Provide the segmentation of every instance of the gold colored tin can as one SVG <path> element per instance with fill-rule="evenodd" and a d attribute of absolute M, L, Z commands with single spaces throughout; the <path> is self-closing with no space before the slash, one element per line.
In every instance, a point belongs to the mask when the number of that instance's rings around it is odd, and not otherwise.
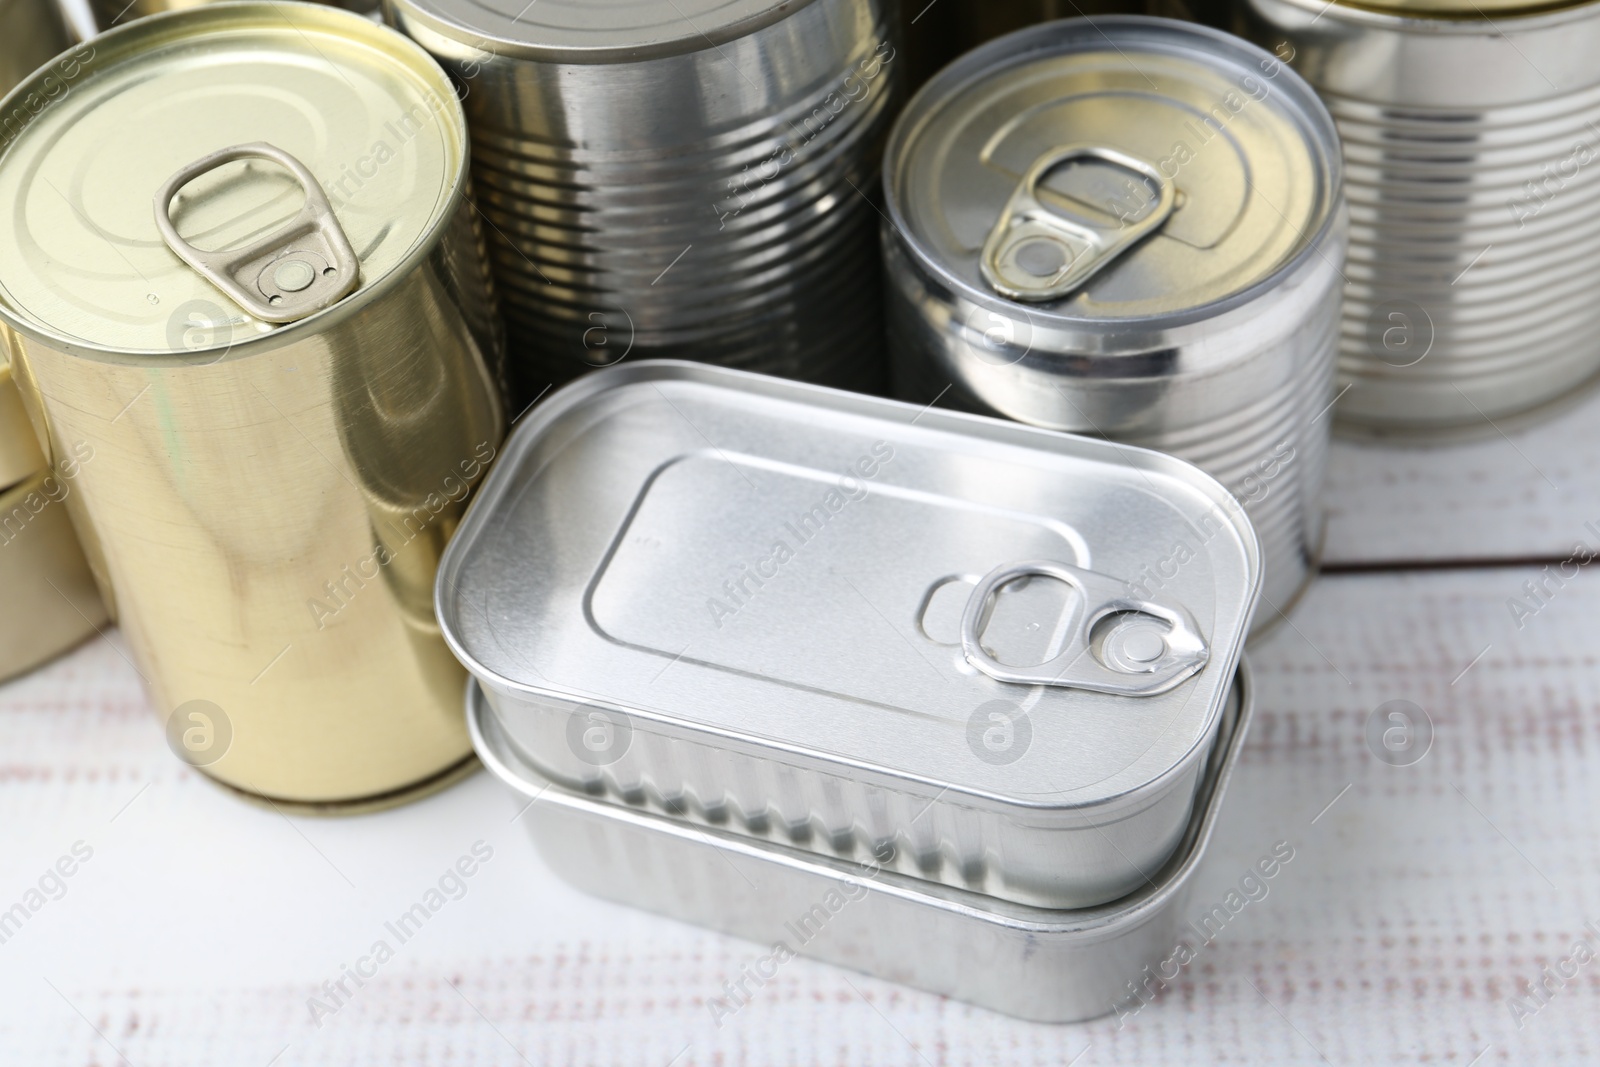
<path fill-rule="evenodd" d="M 107 615 L 63 504 L 73 491 L 72 480 L 82 462 L 76 455 L 64 459 L 61 470 L 40 470 L 23 482 L 0 493 L 0 602 L 6 606 L 0 613 L 0 682 L 33 669 L 99 631 L 107 622 Z M 80 447 L 79 455 L 91 454 L 86 447 Z"/>
<path fill-rule="evenodd" d="M 10 489 L 42 469 L 46 464 L 16 388 L 6 354 L 6 341 L 0 335 L 0 490 Z"/>
<path fill-rule="evenodd" d="M 65 503 L 177 754 L 225 784 L 279 804 L 345 811 L 406 798 L 455 775 L 472 757 L 458 708 L 465 677 L 441 640 L 430 597 L 438 558 L 503 435 L 502 347 L 479 236 L 466 193 L 467 142 L 463 114 L 444 72 L 400 34 L 338 9 L 299 3 L 235 3 L 151 17 L 96 38 L 94 56 L 76 84 L 0 147 L 0 196 L 18 224 L 0 233 L 0 318 L 11 331 L 21 392 L 55 459 L 83 441 L 93 449 Z"/>

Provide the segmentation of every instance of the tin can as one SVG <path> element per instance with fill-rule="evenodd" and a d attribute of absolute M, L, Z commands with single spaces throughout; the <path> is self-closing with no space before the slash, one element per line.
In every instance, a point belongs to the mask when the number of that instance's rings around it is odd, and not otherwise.
<path fill-rule="evenodd" d="M 70 481 L 54 471 L 42 470 L 20 484 L 0 492 L 0 595 L 6 607 L 0 614 L 0 682 L 29 671 L 94 635 L 107 623 L 107 615 L 63 504 L 71 490 Z"/>
<path fill-rule="evenodd" d="M 1592 60 L 1600 43 L 1600 2 L 1569 5 L 1484 4 L 1494 17 L 1463 0 L 1353 6 L 1309 0 L 1252 0 L 1241 6 L 1245 30 L 1291 62 L 1320 92 L 1342 134 L 1351 211 L 1351 249 L 1339 361 L 1341 385 L 1349 388 L 1336 409 L 1344 426 L 1371 431 L 1435 434 L 1457 427 L 1481 426 L 1557 401 L 1600 373 L 1600 211 L 1600 66 Z"/>
<path fill-rule="evenodd" d="M 1043 907 L 1087 907 L 1128 893 L 1179 844 L 1257 597 L 1260 574 L 1257 541 L 1223 488 L 1193 466 L 1158 453 L 718 368 L 664 361 L 627 364 L 576 382 L 544 401 L 518 427 L 441 566 L 437 595 L 444 636 L 480 684 L 512 744 L 553 781 L 693 821 L 857 861 L 874 856 L 901 873 Z M 1187 562 L 1162 578 L 1151 568 L 1181 544 Z"/>
<path fill-rule="evenodd" d="M 1242 663 L 1217 740 L 1197 790 L 1192 814 L 1174 855 L 1129 895 L 1099 907 L 1074 910 L 1033 908 L 908 877 L 872 863 L 851 863 L 712 828 L 698 828 L 636 808 L 619 806 L 554 785 L 520 755 L 476 688 L 469 696 L 468 716 L 477 749 L 488 769 L 535 809 L 525 819 L 539 852 L 557 876 L 594 895 L 735 935 L 784 953 L 811 957 L 1021 1018 L 1044 1022 L 1073 1022 L 1138 1009 L 1149 970 L 1164 970 L 1194 948 L 1183 921 L 1252 712 L 1249 676 Z"/>
<path fill-rule="evenodd" d="M 61 470 L 47 469 L 4 356 L 7 341 L 0 326 L 0 604 L 0 681 L 30 670 L 86 639 L 108 621 L 63 504 L 85 453 L 65 457 Z"/>
<path fill-rule="evenodd" d="M 1165 451 L 1199 465 L 1230 488 L 1261 536 L 1265 562 L 1262 627 L 1277 619 L 1314 575 L 1323 533 L 1320 493 L 1326 459 L 1346 222 L 1335 128 L 1307 85 L 1270 55 L 1223 33 L 1191 24 L 1129 16 L 1050 23 L 1001 38 L 963 57 L 923 88 L 896 123 L 885 162 L 888 333 L 896 396 L 925 403 L 937 402 Z"/>
<path fill-rule="evenodd" d="M 85 74 L 0 149 L 0 195 L 18 224 L 0 232 L 0 317 L 9 329 L 22 395 L 56 462 L 83 442 L 93 449 L 65 504 L 177 753 L 217 780 L 250 795 L 314 810 L 351 810 L 413 796 L 472 765 L 458 709 L 462 676 L 433 623 L 430 594 L 440 552 L 504 432 L 500 339 L 488 327 L 492 297 L 466 197 L 467 144 L 463 116 L 446 75 L 407 39 L 360 16 L 304 3 L 233 3 L 150 17 L 100 36 Z"/>
<path fill-rule="evenodd" d="M 882 145 L 900 84 L 890 0 L 694 0 L 654 0 L 604 8 L 578 4 L 492 7 L 462 0 L 390 0 L 385 17 L 425 46 L 462 83 L 472 137 L 477 201 L 490 224 L 490 249 L 511 340 L 513 382 L 524 401 L 592 367 L 651 356 L 693 359 L 855 388 L 881 387 L 884 376 L 873 196 Z"/>
<path fill-rule="evenodd" d="M 0 0 L 0 95 L 7 93 L 27 76 L 59 53 L 67 49 L 72 42 L 72 35 L 62 10 L 54 0 Z"/>

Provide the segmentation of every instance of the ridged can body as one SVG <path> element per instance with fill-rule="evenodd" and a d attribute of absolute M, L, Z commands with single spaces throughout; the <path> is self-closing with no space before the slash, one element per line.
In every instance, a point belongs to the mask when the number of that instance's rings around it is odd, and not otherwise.
<path fill-rule="evenodd" d="M 0 95 L 7 93 L 28 75 L 69 46 L 73 39 L 62 11 L 55 0 L 0 0 Z"/>
<path fill-rule="evenodd" d="M 1258 631 L 1280 618 L 1315 573 L 1324 527 L 1320 494 L 1326 464 L 1347 222 L 1340 192 L 1338 151 L 1332 124 L 1304 82 L 1268 55 L 1218 32 L 1164 20 L 1114 18 L 1060 22 L 1000 39 L 958 61 L 925 87 L 898 121 L 885 162 L 888 337 L 895 394 L 903 399 L 948 405 L 1167 452 L 1196 464 L 1227 486 L 1261 538 L 1265 573 Z M 988 105 L 984 79 L 1012 67 L 1027 73 L 1077 49 L 1096 47 L 1102 30 L 1127 53 L 1149 40 L 1158 57 L 1178 48 L 1231 78 L 1237 92 L 1215 129 L 1190 120 L 1173 133 L 1148 135 L 1174 173 L 1179 202 L 1164 226 L 1059 303 L 1027 304 L 1003 296 L 975 278 L 976 249 L 999 209 L 951 211 L 942 248 L 915 215 L 918 191 L 943 180 L 918 169 L 915 143 L 936 138 L 941 106 L 964 95 Z M 1222 148 L 1257 110 L 1275 106 L 1295 118 L 1274 144 L 1299 140 L 1305 174 L 1269 191 L 1274 160 L 1250 160 L 1247 142 L 1235 167 Z M 1242 281 L 1229 276 L 1195 296 L 1184 289 L 1206 269 L 1194 263 L 1252 224 L 1278 230 L 1283 246 Z M 1146 136 L 1127 100 L 1165 99 L 1172 90 L 1131 70 L 1112 74 L 1137 84 L 1112 84 L 1101 113 L 1087 115 L 1087 133 L 1064 120 L 1058 136 Z M 1189 223 L 1184 213 L 1202 211 L 1229 167 L 1240 188 L 1236 218 Z M 989 145 L 985 162 L 1012 179 L 1037 149 L 1030 148 L 1008 168 L 1000 164 L 1004 146 Z M 1290 186 L 1321 190 L 1291 223 Z M 1028 118 L 1005 110 L 984 129 L 1023 127 Z M 1146 263 L 1155 256 L 1174 260 L 1166 275 Z M 1164 559 L 1149 571 L 1152 581 L 1179 562 Z M 1092 98 L 1103 90 L 1099 81 L 1070 99 Z M 1205 96 L 1193 113 L 1207 115 Z"/>
<path fill-rule="evenodd" d="M 873 190 L 883 141 L 901 80 L 889 0 L 810 0 L 781 15 L 763 12 L 759 29 L 721 32 L 698 22 L 711 36 L 631 58 L 529 53 L 516 42 L 480 40 L 473 29 L 474 8 L 396 0 L 386 6 L 386 18 L 424 45 L 462 84 L 473 144 L 475 197 L 489 224 L 490 249 L 511 342 L 513 379 L 526 399 L 587 369 L 630 358 L 686 358 L 853 388 L 881 387 L 883 376 Z M 522 22 L 528 41 L 540 40 L 537 7 Z"/>
<path fill-rule="evenodd" d="M 1351 244 L 1339 360 L 1339 420 L 1352 429 L 1426 434 L 1503 419 L 1555 401 L 1600 372 L 1600 245 L 1600 128 L 1600 4 L 1590 3 L 1531 14 L 1497 10 L 1491 21 L 1474 9 L 1454 15 L 1374 11 L 1305 0 L 1251 0 L 1240 6 L 1245 31 L 1287 60 L 1313 84 L 1334 116 L 1342 138 L 1351 215 Z"/>
<path fill-rule="evenodd" d="M 559 877 L 599 897 L 725 932 L 773 949 L 815 958 L 1020 1018 L 1044 1022 L 1070 1022 L 1135 1011 L 1148 1001 L 1148 976 L 1180 957 L 1193 934 L 1184 921 L 1253 712 L 1249 675 L 1242 662 L 1219 738 L 1196 789 L 1194 809 L 1172 858 L 1147 869 L 1147 877 L 1128 895 L 1097 907 L 1070 909 L 1028 907 L 909 876 L 877 863 L 808 852 L 742 836 L 725 828 L 686 825 L 636 806 L 614 804 L 552 782 L 518 753 L 475 686 L 468 699 L 468 718 L 483 762 L 531 811 L 525 822 L 542 858 Z M 1260 869 L 1275 874 L 1295 853 L 1281 841 Z M 713 1016 L 739 1002 L 712 1000 Z"/>
<path fill-rule="evenodd" d="M 435 566 L 476 481 L 497 449 L 506 424 L 491 290 L 466 192 L 466 130 L 447 77 L 405 38 L 357 16 L 307 4 L 227 4 L 149 18 L 97 38 L 95 59 L 59 107 L 76 108 L 57 129 L 48 110 L 0 152 L 0 179 L 25 225 L 0 256 L 0 318 L 7 326 L 25 404 L 54 461 L 80 460 L 65 505 L 176 754 L 246 795 L 317 810 L 349 810 L 392 802 L 446 780 L 471 760 L 458 709 L 462 672 L 444 645 L 431 611 Z M 275 328 L 252 318 L 161 244 L 150 203 L 161 177 L 241 134 L 273 141 L 315 170 L 361 259 L 361 287 L 323 311 Z M 249 162 L 225 176 L 197 177 L 179 196 L 175 222 L 222 245 L 281 226 L 290 192 L 275 174 Z M 78 211 L 63 220 L 38 192 L 48 183 L 80 193 Z M 96 237 L 73 244 L 72 219 L 83 218 Z M 134 129 L 117 110 L 137 108 L 148 124 Z"/>

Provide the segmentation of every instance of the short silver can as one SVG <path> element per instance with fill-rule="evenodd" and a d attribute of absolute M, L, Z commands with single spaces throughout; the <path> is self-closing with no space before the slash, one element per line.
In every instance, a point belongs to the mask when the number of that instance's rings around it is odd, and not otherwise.
<path fill-rule="evenodd" d="M 1358 7 L 1319 0 L 1242 0 L 1242 30 L 1287 60 L 1314 85 L 1336 120 L 1343 144 L 1351 218 L 1351 241 L 1338 370 L 1344 394 L 1336 410 L 1343 429 L 1434 438 L 1475 428 L 1489 434 L 1513 415 L 1527 420 L 1600 374 L 1600 102 L 1600 2 L 1560 6 L 1442 0 L 1404 0 Z"/>
<path fill-rule="evenodd" d="M 1141 1010 L 1154 988 L 1202 950 L 1206 925 L 1186 925 L 1195 875 L 1202 867 L 1253 710 L 1249 674 L 1242 662 L 1177 850 L 1126 896 L 1093 909 L 1059 910 L 1027 907 L 897 874 L 877 863 L 841 861 L 711 828 L 701 829 L 636 808 L 618 806 L 553 784 L 519 755 L 475 685 L 469 685 L 468 724 L 483 763 L 530 808 L 525 820 L 540 854 L 558 876 L 597 896 L 746 938 L 769 949 L 765 969 L 800 954 L 1015 1016 L 1043 1022 L 1069 1022 Z M 710 998 L 707 1008 L 719 1020 L 742 1006 L 738 997 Z"/>
<path fill-rule="evenodd" d="M 878 861 L 901 873 L 1040 907 L 1085 907 L 1126 895 L 1179 846 L 1260 588 L 1259 545 L 1225 489 L 1192 465 L 1146 450 L 718 368 L 661 361 L 622 365 L 581 379 L 541 403 L 516 431 L 447 552 L 435 593 L 445 640 L 480 683 L 509 740 L 540 772 L 570 788 L 828 856 Z"/>
<path fill-rule="evenodd" d="M 1320 495 L 1328 447 L 1346 226 L 1338 145 L 1332 121 L 1308 85 L 1272 55 L 1219 31 L 1171 20 L 1123 16 L 1059 21 L 1008 34 L 962 57 L 923 87 L 897 121 L 884 159 L 887 322 L 894 390 L 903 399 L 949 405 L 1161 450 L 1193 462 L 1224 483 L 1247 511 L 1263 544 L 1265 578 L 1258 627 L 1275 622 L 1316 572 L 1324 529 Z"/>

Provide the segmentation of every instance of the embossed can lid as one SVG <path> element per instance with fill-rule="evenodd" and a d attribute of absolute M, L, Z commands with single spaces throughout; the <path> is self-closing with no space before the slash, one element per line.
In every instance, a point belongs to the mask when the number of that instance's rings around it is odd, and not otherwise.
<path fill-rule="evenodd" d="M 36 111 L 28 105 L 49 87 L 24 81 L 0 108 L 0 202 L 9 206 L 9 224 L 0 228 L 0 317 L 73 346 L 130 353 L 215 352 L 285 328 L 252 313 L 176 254 L 159 229 L 153 200 L 163 184 L 187 166 L 231 147 L 263 142 L 299 161 L 319 186 L 359 263 L 359 289 L 346 302 L 381 284 L 437 230 L 461 194 L 467 149 L 463 114 L 445 73 L 413 41 L 361 17 L 318 4 L 233 2 L 145 18 L 98 37 L 63 92 L 59 71 L 40 71 L 56 87 Z M 295 173 L 257 154 L 213 168 L 185 183 L 170 204 L 170 216 L 181 239 L 206 252 L 243 249 L 292 222 L 310 195 Z M 275 292 L 303 290 L 315 280 L 279 265 Z"/>

